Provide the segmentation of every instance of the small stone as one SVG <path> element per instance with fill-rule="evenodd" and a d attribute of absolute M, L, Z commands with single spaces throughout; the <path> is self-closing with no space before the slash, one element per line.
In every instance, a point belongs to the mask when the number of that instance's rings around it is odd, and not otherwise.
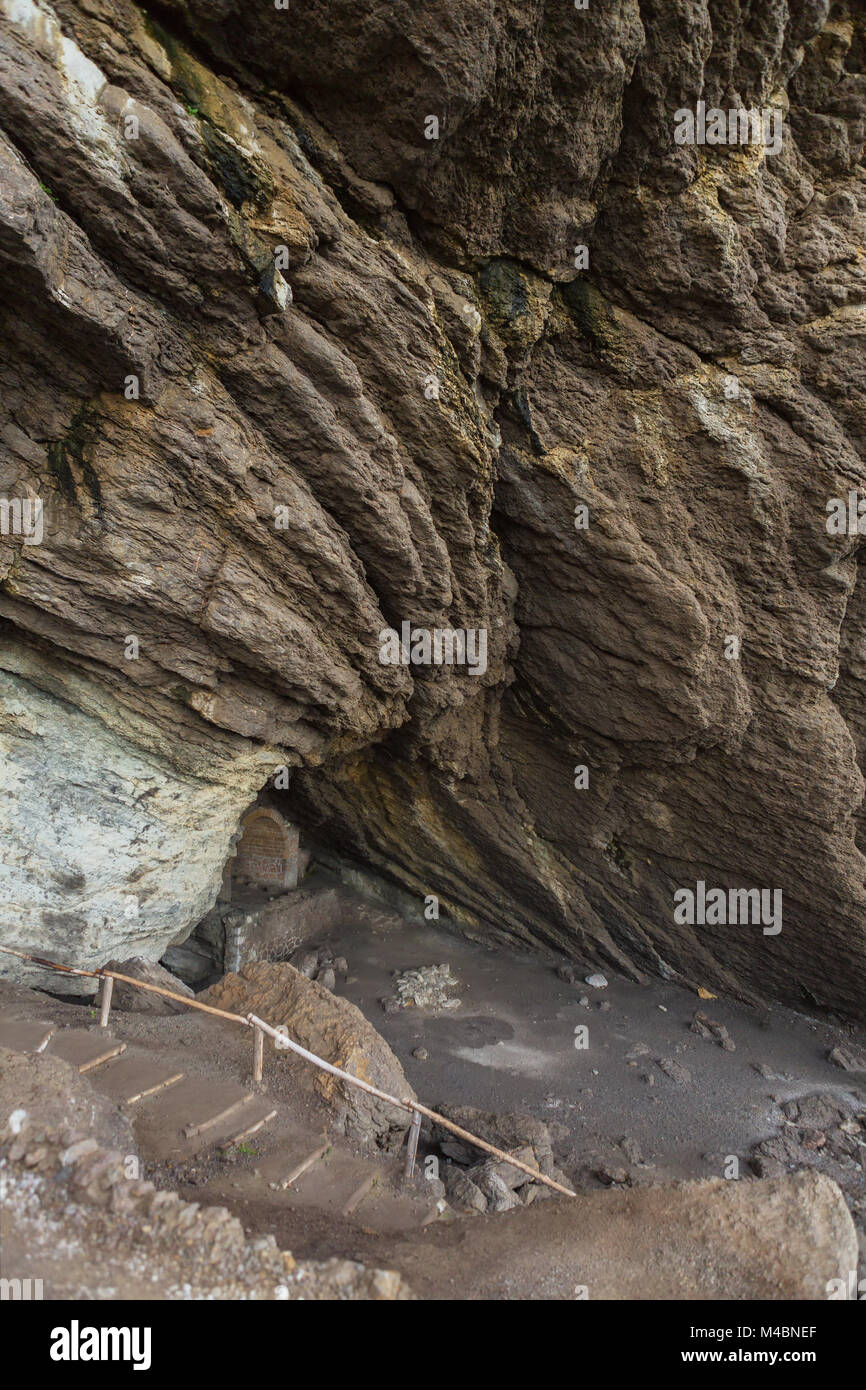
<path fill-rule="evenodd" d="M 569 984 L 574 984 L 576 978 L 574 966 L 566 963 L 562 963 L 556 967 L 556 973 L 559 979 Z"/>
<path fill-rule="evenodd" d="M 336 987 L 336 978 L 334 970 L 330 966 L 321 970 L 316 977 L 318 983 L 333 993 Z"/>
<path fill-rule="evenodd" d="M 836 1045 L 828 1055 L 828 1059 L 843 1070 L 850 1072 L 866 1072 L 866 1055 L 850 1045 Z"/>
<path fill-rule="evenodd" d="M 599 989 L 606 988 L 608 984 L 606 977 L 600 973 L 595 973 L 585 978 L 585 983 L 589 985 L 593 988 Z"/>
<path fill-rule="evenodd" d="M 603 1166 L 596 1170 L 596 1176 L 603 1182 L 608 1185 L 625 1185 L 628 1181 L 628 1171 L 624 1168 Z"/>
<path fill-rule="evenodd" d="M 426 1061 L 430 1055 L 425 1047 L 418 1047 L 411 1052 L 414 1059 L 421 1061 Z"/>
<path fill-rule="evenodd" d="M 486 1197 L 489 1210 L 496 1212 L 506 1211 L 522 1204 L 520 1199 L 500 1174 L 496 1166 L 485 1164 L 471 1170 L 471 1179 L 477 1188 Z"/>
<path fill-rule="evenodd" d="M 827 1142 L 827 1136 L 819 1131 L 811 1130 L 802 1130 L 801 1139 L 804 1147 L 811 1150 L 818 1150 L 824 1147 Z"/>
<path fill-rule="evenodd" d="M 487 1197 L 465 1173 L 446 1169 L 444 1176 L 445 1184 L 449 1199 L 456 1207 L 465 1211 L 472 1211 L 483 1213 L 487 1211 Z"/>
<path fill-rule="evenodd" d="M 668 1058 L 658 1058 L 657 1064 L 662 1072 L 678 1084 L 685 1085 L 690 1084 L 692 1079 L 691 1072 L 685 1067 L 674 1059 Z"/>
<path fill-rule="evenodd" d="M 93 1138 L 86 1138 L 73 1145 L 62 1154 L 60 1158 L 61 1165 L 65 1167 L 74 1164 L 81 1158 L 96 1152 L 99 1146 Z"/>
<path fill-rule="evenodd" d="M 735 1045 L 726 1028 L 716 1021 L 710 1018 L 704 1013 L 696 1011 L 690 1026 L 691 1031 L 704 1039 L 715 1042 L 726 1051 L 735 1051 Z"/>
<path fill-rule="evenodd" d="M 755 1154 L 750 1161 L 750 1166 L 757 1176 L 761 1178 L 769 1178 L 781 1176 L 787 1173 L 787 1167 L 782 1161 L 759 1154 Z"/>
<path fill-rule="evenodd" d="M 639 1145 L 635 1139 L 629 1136 L 625 1136 L 621 1142 L 622 1150 L 629 1162 L 635 1165 L 641 1165 L 645 1162 Z"/>
<path fill-rule="evenodd" d="M 292 302 L 292 294 L 291 287 L 274 264 L 266 270 L 260 279 L 257 297 L 260 311 L 264 316 L 284 311 L 288 304 Z"/>

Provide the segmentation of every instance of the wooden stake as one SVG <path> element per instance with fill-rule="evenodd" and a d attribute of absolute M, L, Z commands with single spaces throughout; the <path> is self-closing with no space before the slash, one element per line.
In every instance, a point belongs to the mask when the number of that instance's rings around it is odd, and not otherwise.
<path fill-rule="evenodd" d="M 375 1172 L 366 1177 L 362 1183 L 354 1190 L 342 1207 L 342 1214 L 347 1216 L 353 1214 L 370 1192 L 377 1177 Z"/>
<path fill-rule="evenodd" d="M 103 983 L 101 999 L 101 1009 L 99 1023 L 100 1028 L 107 1028 L 108 1024 L 113 991 L 114 981 L 112 977 L 105 977 Z"/>
<path fill-rule="evenodd" d="M 416 1109 L 413 1113 L 407 1144 L 407 1151 L 405 1167 L 405 1180 L 410 1181 L 414 1174 L 421 1124 L 421 1114 Z"/>
<path fill-rule="evenodd" d="M 126 1042 L 116 1043 L 98 1056 L 90 1059 L 78 1065 L 78 1070 L 81 1075 L 102 1066 L 107 1062 L 122 1054 L 126 1049 Z"/>
<path fill-rule="evenodd" d="M 180 1072 L 172 1075 L 146 1089 L 125 1098 L 125 1104 L 130 1105 L 134 1104 L 141 1100 L 168 1088 L 180 1081 L 183 1077 L 184 1073 Z"/>
<path fill-rule="evenodd" d="M 253 1083 L 261 1082 L 263 1074 L 263 1057 L 264 1033 L 262 1029 L 255 1025 L 254 1033 Z"/>

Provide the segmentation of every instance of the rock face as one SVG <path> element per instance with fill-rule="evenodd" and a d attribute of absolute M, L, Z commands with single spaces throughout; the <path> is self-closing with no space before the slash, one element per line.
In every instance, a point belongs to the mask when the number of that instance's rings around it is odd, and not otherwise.
<path fill-rule="evenodd" d="M 111 1006 L 122 1011 L 145 1013 L 161 1016 L 187 1012 L 183 1004 L 123 982 L 114 981 Z M 182 981 L 158 964 L 139 957 L 124 961 L 108 961 L 104 968 L 174 992 L 190 998 L 194 997 L 193 990 Z"/>
<path fill-rule="evenodd" d="M 416 1099 L 395 1054 L 355 1005 L 302 974 L 287 962 L 246 964 L 239 973 L 230 973 L 201 996 L 204 1001 L 222 1009 L 244 1015 L 252 1013 L 274 1026 L 285 1025 L 290 1038 L 326 1061 L 399 1099 Z M 335 1124 L 349 1137 L 364 1142 L 374 1141 L 384 1149 L 398 1149 L 409 1126 L 408 1112 L 388 1104 L 308 1063 L 315 1090 L 333 1108 Z"/>
<path fill-rule="evenodd" d="M 0 547 L 2 930 L 5 938 L 87 966 L 112 954 L 157 956 L 191 930 L 213 901 L 238 818 L 278 767 L 293 771 L 281 808 L 304 830 L 440 905 L 465 930 L 627 970 L 864 1017 L 866 869 L 862 852 L 866 608 L 855 535 L 827 533 L 827 503 L 864 482 L 866 27 L 854 0 L 792 0 L 755 6 L 624 0 L 587 9 L 485 0 L 299 0 L 249 19 L 239 0 L 162 0 L 159 23 L 125 0 L 0 0 L 1 497 L 32 503 L 4 516 Z M 486 660 L 469 665 L 382 664 L 381 632 L 404 624 L 486 632 Z M 779 125 L 779 146 L 677 144 L 676 113 L 698 104 L 766 110 Z M 674 893 L 698 885 L 783 893 L 783 922 L 676 920 Z"/>

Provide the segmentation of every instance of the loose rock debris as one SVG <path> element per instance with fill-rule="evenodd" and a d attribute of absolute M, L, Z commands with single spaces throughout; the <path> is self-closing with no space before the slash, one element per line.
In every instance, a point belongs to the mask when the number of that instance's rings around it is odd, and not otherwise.
<path fill-rule="evenodd" d="M 452 973 L 449 963 L 396 972 L 396 982 L 394 994 L 380 1001 L 385 1012 L 396 1012 L 409 1006 L 438 1012 L 460 1008 L 460 1000 L 450 993 L 458 986 L 459 982 Z"/>
<path fill-rule="evenodd" d="M 723 1025 L 711 1019 L 704 1013 L 696 1011 L 690 1030 L 703 1038 L 715 1042 L 726 1051 L 735 1052 L 735 1044 L 728 1031 Z"/>

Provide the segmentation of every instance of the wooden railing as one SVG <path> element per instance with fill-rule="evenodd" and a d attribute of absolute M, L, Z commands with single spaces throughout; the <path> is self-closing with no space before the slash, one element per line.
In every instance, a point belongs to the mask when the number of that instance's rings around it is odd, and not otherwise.
<path fill-rule="evenodd" d="M 173 1000 L 183 1005 L 253 1029 L 253 1081 L 261 1083 L 263 1079 L 263 1047 L 265 1034 L 274 1038 L 280 1050 L 291 1050 L 315 1066 L 386 1103 L 407 1111 L 411 1118 L 407 1142 L 406 1175 L 410 1179 L 414 1172 L 422 1115 L 481 1150 L 529 1175 L 532 1179 L 565 1196 L 576 1197 L 575 1193 L 530 1165 L 456 1124 L 414 1099 L 396 1097 L 328 1062 L 291 1039 L 285 1024 L 282 1031 L 251 1013 L 246 1016 L 218 1009 L 164 988 L 106 969 L 93 971 L 71 967 L 10 947 L 0 946 L 1 951 L 57 972 L 103 980 L 100 1004 L 100 1027 L 107 1028 L 115 980 Z"/>

